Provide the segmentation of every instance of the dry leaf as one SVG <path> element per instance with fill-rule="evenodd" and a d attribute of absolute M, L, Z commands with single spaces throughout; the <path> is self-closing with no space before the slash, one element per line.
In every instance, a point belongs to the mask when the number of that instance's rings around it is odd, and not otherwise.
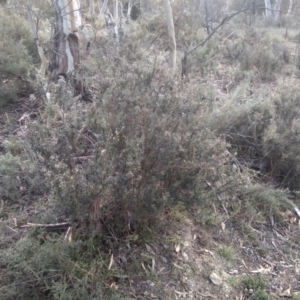
<path fill-rule="evenodd" d="M 211 251 L 206 249 L 202 249 L 202 251 L 203 251 L 210 254 L 213 258 L 214 257 L 214 253 Z"/>
<path fill-rule="evenodd" d="M 265 274 L 270 274 L 272 269 L 271 267 L 267 268 L 264 268 L 260 266 L 261 267 L 260 269 L 249 271 L 252 273 L 256 273 L 254 274 L 258 273 Z"/>
<path fill-rule="evenodd" d="M 109 267 L 108 265 L 108 270 L 110 270 L 112 266 L 114 261 L 113 255 L 112 253 L 110 260 Z"/>
<path fill-rule="evenodd" d="M 64 241 L 71 242 L 72 240 L 72 228 L 71 225 L 68 229 L 64 238 Z"/>
<path fill-rule="evenodd" d="M 189 258 L 187 253 L 182 251 L 182 255 L 185 261 L 188 261 L 189 259 Z"/>
<path fill-rule="evenodd" d="M 221 226 L 223 233 L 225 231 L 226 225 L 224 222 L 221 222 Z"/>
<path fill-rule="evenodd" d="M 242 262 L 244 266 L 247 270 L 249 270 L 245 262 L 244 261 L 243 259 Z"/>
<path fill-rule="evenodd" d="M 290 287 L 286 290 L 280 293 L 277 294 L 281 297 L 290 297 L 291 295 L 291 286 L 288 286 Z"/>
<path fill-rule="evenodd" d="M 156 259 L 152 258 L 152 270 L 154 273 L 155 269 L 155 260 Z"/>
<path fill-rule="evenodd" d="M 118 290 L 118 286 L 114 281 L 110 286 L 110 288 L 115 289 L 113 290 Z"/>
<path fill-rule="evenodd" d="M 184 241 L 183 246 L 185 247 L 189 247 L 190 245 L 188 241 Z"/>
<path fill-rule="evenodd" d="M 142 262 L 141 264 L 145 272 L 146 271 L 147 273 L 147 270 L 144 264 Z"/>
<path fill-rule="evenodd" d="M 153 255 L 155 255 L 155 253 L 151 247 L 147 244 L 145 244 L 147 251 Z"/>

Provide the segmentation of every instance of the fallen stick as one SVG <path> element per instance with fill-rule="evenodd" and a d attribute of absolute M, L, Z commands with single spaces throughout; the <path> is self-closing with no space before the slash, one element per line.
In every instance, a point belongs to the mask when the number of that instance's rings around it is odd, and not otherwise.
<path fill-rule="evenodd" d="M 36 227 L 45 228 L 49 230 L 65 229 L 71 226 L 69 222 L 60 223 L 50 224 L 46 224 L 30 223 L 28 222 L 27 224 L 20 226 L 21 228 Z"/>

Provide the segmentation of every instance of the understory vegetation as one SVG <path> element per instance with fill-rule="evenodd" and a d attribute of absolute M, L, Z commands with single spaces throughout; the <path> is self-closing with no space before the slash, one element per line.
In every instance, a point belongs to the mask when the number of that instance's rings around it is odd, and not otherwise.
<path fill-rule="evenodd" d="M 243 13 L 223 25 L 210 40 L 188 57 L 188 73 L 182 80 L 179 68 L 174 75 L 168 68 L 167 53 L 168 35 L 163 11 L 147 14 L 126 25 L 117 48 L 110 32 L 106 35 L 99 19 L 94 21 L 95 33 L 90 54 L 80 67 L 82 77 L 92 96 L 92 103 L 76 98 L 71 84 L 63 79 L 54 84 L 37 73 L 39 61 L 25 16 L 16 14 L 7 8 L 0 6 L 0 100 L 1 112 L 0 167 L 0 299 L 137 299 L 128 292 L 118 287 L 130 285 L 131 277 L 150 278 L 154 282 L 159 281 L 152 260 L 145 255 L 138 258 L 134 256 L 144 245 L 161 244 L 167 257 L 174 250 L 170 245 L 184 244 L 174 237 L 166 237 L 168 226 L 188 217 L 201 227 L 214 228 L 226 222 L 247 238 L 247 242 L 259 247 L 258 238 L 252 229 L 256 222 L 283 222 L 283 213 L 300 204 L 300 141 L 299 32 L 288 18 L 284 27 L 267 24 L 260 15 L 250 27 L 245 22 Z M 184 51 L 200 43 L 206 36 L 206 31 L 198 25 L 199 13 L 188 7 L 184 13 L 180 13 L 182 5 L 175 1 L 173 9 L 179 62 Z M 240 289 L 258 289 L 256 299 L 271 299 L 264 282 L 243 277 L 238 285 Z M 236 261 L 238 254 L 230 245 L 217 250 L 226 261 Z M 34 224 L 67 224 L 55 230 Z"/>

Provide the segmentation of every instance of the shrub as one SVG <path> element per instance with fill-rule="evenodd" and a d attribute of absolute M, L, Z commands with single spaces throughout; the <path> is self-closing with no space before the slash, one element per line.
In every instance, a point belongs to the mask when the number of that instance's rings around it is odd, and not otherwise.
<path fill-rule="evenodd" d="M 272 168 L 271 172 L 276 179 L 280 181 L 283 186 L 287 186 L 293 189 L 299 189 L 299 180 L 300 176 L 299 161 L 299 149 L 298 145 L 300 128 L 298 122 L 300 111 L 299 101 L 300 91 L 297 86 L 285 85 L 278 88 L 278 92 L 274 98 L 274 105 L 275 107 L 274 116 L 270 125 L 266 131 L 263 138 L 263 147 L 265 155 L 270 159 Z"/>
<path fill-rule="evenodd" d="M 182 83 L 175 82 L 162 70 L 147 64 L 118 64 L 106 69 L 92 84 L 97 91 L 93 104 L 74 103 L 72 96 L 68 91 L 68 86 L 62 83 L 55 86 L 56 94 L 47 104 L 40 120 L 30 126 L 28 136 L 32 149 L 40 159 L 40 169 L 44 169 L 45 177 L 51 184 L 51 198 L 56 208 L 62 209 L 65 214 L 74 218 L 85 218 L 87 214 L 92 215 L 91 207 L 97 203 L 105 210 L 105 208 L 117 214 L 131 212 L 138 219 L 144 218 L 144 213 L 149 214 L 154 213 L 162 206 L 177 202 L 203 201 L 197 191 L 206 180 L 213 181 L 217 180 L 217 174 L 213 175 L 210 169 L 213 164 L 215 168 L 226 168 L 225 163 L 227 159 L 224 140 L 217 138 L 202 125 L 201 110 L 202 105 L 198 101 L 200 90 L 195 90 L 189 94 L 183 93 Z M 101 64 L 112 61 L 110 56 L 105 62 L 102 58 Z"/>
<path fill-rule="evenodd" d="M 95 297 L 102 300 L 101 278 L 98 277 L 100 273 L 93 269 L 96 264 L 99 268 L 103 267 L 103 261 L 100 255 L 96 257 L 97 262 L 95 265 L 94 260 L 88 260 L 81 254 L 84 249 L 82 243 L 78 242 L 69 243 L 65 243 L 53 235 L 51 240 L 50 235 L 47 236 L 42 232 L 35 231 L 35 235 L 25 236 L 16 242 L 12 240 L 9 241 L 10 247 L 0 253 L 1 275 L 1 288 L 0 293 L 1 299 L 63 299 L 92 299 Z M 74 282 L 73 276 L 77 276 Z M 6 247 L 8 242 L 6 239 Z M 52 240 L 56 240 L 55 244 Z"/>
<path fill-rule="evenodd" d="M 0 107 L 4 105 L 8 102 L 14 100 L 18 94 L 29 93 L 32 89 L 30 81 L 34 73 L 33 58 L 35 54 L 35 45 L 29 29 L 27 23 L 12 13 L 1 7 L 0 8 L 0 100 Z"/>
<path fill-rule="evenodd" d="M 250 299 L 257 300 L 273 300 L 274 298 L 268 293 L 264 290 L 267 288 L 266 280 L 261 276 L 260 275 L 256 276 L 243 276 L 241 280 L 241 284 L 247 289 L 249 290 L 251 289 L 253 294 Z"/>
<path fill-rule="evenodd" d="M 230 99 L 222 103 L 215 104 L 215 108 L 208 119 L 208 127 L 221 134 L 226 134 L 227 140 L 232 146 L 232 153 L 237 153 L 237 158 L 243 166 L 250 167 L 269 175 L 275 182 L 283 187 L 288 187 L 293 190 L 299 190 L 299 152 L 297 147 L 299 138 L 299 99 L 300 91 L 293 83 L 283 85 L 278 87 L 273 96 L 270 96 L 268 91 L 257 91 L 255 94 L 249 95 L 248 87 L 252 79 L 251 75 L 250 78 L 244 80 L 236 90 L 231 95 Z"/>

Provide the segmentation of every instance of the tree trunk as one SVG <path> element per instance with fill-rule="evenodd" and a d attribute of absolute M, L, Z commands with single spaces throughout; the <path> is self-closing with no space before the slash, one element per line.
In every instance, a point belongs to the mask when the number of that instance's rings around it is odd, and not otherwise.
<path fill-rule="evenodd" d="M 287 15 L 290 15 L 292 11 L 293 4 L 293 0 L 290 0 L 289 2 L 289 6 L 288 10 Z"/>
<path fill-rule="evenodd" d="M 75 70 L 78 66 L 82 58 L 85 57 L 88 44 L 88 38 L 84 31 L 82 20 L 79 9 L 80 5 L 79 0 L 56 0 L 54 3 L 56 15 L 56 22 L 54 38 L 54 60 L 55 66 L 53 70 L 52 78 L 57 79 L 58 75 L 66 76 Z"/>
<path fill-rule="evenodd" d="M 170 51 L 169 62 L 169 67 L 174 70 L 176 67 L 176 42 L 175 35 L 173 18 L 171 6 L 169 0 L 163 0 L 166 13 L 168 30 L 169 38 Z"/>
<path fill-rule="evenodd" d="M 132 6 L 131 5 L 131 1 L 128 1 L 127 8 L 127 22 L 130 22 L 131 16 L 131 10 Z"/>
<path fill-rule="evenodd" d="M 56 21 L 53 42 L 53 46 L 52 57 L 49 64 L 52 74 L 51 79 L 57 81 L 61 75 L 62 76 L 69 79 L 74 88 L 76 95 L 80 94 L 83 100 L 91 101 L 90 95 L 86 91 L 79 68 L 80 62 L 86 57 L 89 45 L 89 41 L 88 30 L 83 24 L 80 12 L 80 5 L 79 0 L 56 0 L 54 4 L 56 15 Z"/>
<path fill-rule="evenodd" d="M 98 2 L 99 10 L 99 15 L 104 14 L 106 10 L 107 6 L 108 0 L 104 0 L 102 7 L 100 9 L 100 2 Z"/>
<path fill-rule="evenodd" d="M 205 6 L 204 5 L 205 11 L 205 24 L 207 32 L 207 36 L 208 35 L 211 33 L 209 21 L 210 19 L 209 8 L 208 10 L 207 0 L 205 0 L 204 4 Z"/>
<path fill-rule="evenodd" d="M 275 4 L 274 5 L 274 9 L 273 13 L 275 21 L 277 21 L 279 17 L 281 8 L 282 0 L 276 0 Z"/>
<path fill-rule="evenodd" d="M 265 4 L 265 11 L 266 17 L 267 19 L 271 19 L 272 17 L 271 3 L 270 0 L 264 0 Z"/>
<path fill-rule="evenodd" d="M 113 16 L 116 23 L 118 22 L 119 17 L 118 10 L 119 6 L 119 2 L 118 0 L 114 0 L 114 5 Z"/>

